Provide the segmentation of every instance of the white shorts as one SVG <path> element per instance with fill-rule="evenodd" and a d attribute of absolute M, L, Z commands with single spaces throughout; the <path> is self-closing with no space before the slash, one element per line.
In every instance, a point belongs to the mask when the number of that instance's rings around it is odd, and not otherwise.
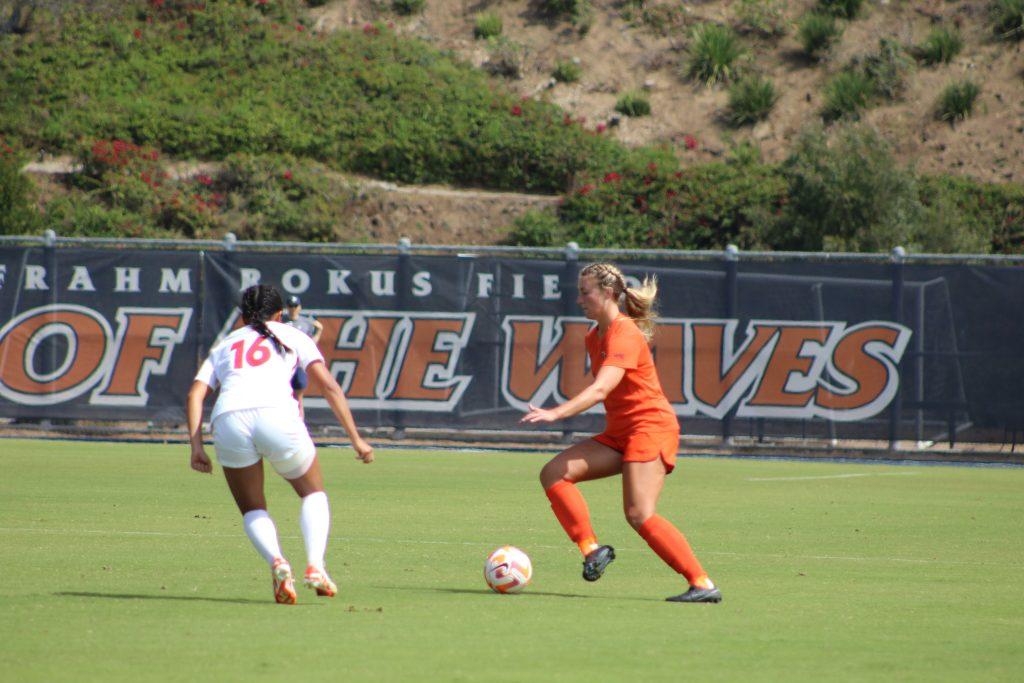
<path fill-rule="evenodd" d="M 294 479 L 306 473 L 311 465 L 315 456 L 315 447 L 303 422 L 296 411 L 286 412 L 279 408 L 252 408 L 232 411 L 219 415 L 211 426 L 217 459 L 222 467 L 233 468 L 248 467 L 260 461 L 261 457 L 267 459 L 278 473 L 286 479 Z"/>

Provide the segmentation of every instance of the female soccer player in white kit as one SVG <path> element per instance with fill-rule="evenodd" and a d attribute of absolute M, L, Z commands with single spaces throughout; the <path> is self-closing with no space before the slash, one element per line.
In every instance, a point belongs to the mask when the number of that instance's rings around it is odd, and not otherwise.
<path fill-rule="evenodd" d="M 323 567 L 330 517 L 321 471 L 314 447 L 292 393 L 291 379 L 297 366 L 305 369 L 309 376 L 319 382 L 330 407 L 348 435 L 360 461 L 373 462 L 373 449 L 359 434 L 345 396 L 333 376 L 326 369 L 322 354 L 308 335 L 280 321 L 284 300 L 273 286 L 257 285 L 243 291 L 240 307 L 245 326 L 234 331 L 213 348 L 197 374 L 189 393 L 186 410 L 191 443 L 191 467 L 199 472 L 212 473 L 212 464 L 203 447 L 202 433 L 203 402 L 210 387 L 221 387 L 210 420 L 216 455 L 243 518 L 244 529 L 257 550 L 271 567 L 276 602 L 294 605 L 296 598 L 292 569 L 281 553 L 275 524 L 267 512 L 264 491 L 263 458 L 289 482 L 301 499 L 300 524 L 307 552 L 307 567 L 303 583 L 323 596 L 334 596 L 338 589 Z"/>

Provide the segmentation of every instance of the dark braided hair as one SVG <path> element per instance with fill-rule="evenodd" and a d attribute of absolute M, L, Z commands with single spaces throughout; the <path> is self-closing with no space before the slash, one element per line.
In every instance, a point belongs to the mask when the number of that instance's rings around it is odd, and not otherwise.
<path fill-rule="evenodd" d="M 243 320 L 246 324 L 252 327 L 264 337 L 270 339 L 278 353 L 283 355 L 290 350 L 267 326 L 266 322 L 275 314 L 283 310 L 284 306 L 283 298 L 278 290 L 274 286 L 261 284 L 252 286 L 243 291 L 241 298 L 240 307 Z"/>

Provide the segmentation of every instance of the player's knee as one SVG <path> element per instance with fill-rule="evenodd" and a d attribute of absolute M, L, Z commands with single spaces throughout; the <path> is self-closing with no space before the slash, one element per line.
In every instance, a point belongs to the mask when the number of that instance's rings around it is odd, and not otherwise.
<path fill-rule="evenodd" d="M 634 530 L 638 530 L 649 518 L 653 516 L 654 511 L 642 506 L 634 505 L 627 505 L 624 510 L 627 521 Z"/>
<path fill-rule="evenodd" d="M 566 478 L 566 472 L 564 467 L 560 464 L 552 460 L 545 464 L 540 473 L 539 477 L 542 487 L 546 490 L 561 480 Z"/>

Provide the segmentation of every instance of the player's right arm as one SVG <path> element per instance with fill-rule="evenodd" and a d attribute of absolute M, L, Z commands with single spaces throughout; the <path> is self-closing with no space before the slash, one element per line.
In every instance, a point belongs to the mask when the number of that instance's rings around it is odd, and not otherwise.
<path fill-rule="evenodd" d="M 327 370 L 323 360 L 318 360 L 309 364 L 306 368 L 309 377 L 318 381 L 324 397 L 348 435 L 358 458 L 365 463 L 371 463 L 374 458 L 372 446 L 360 436 L 346 397 L 335 379 Z"/>
<path fill-rule="evenodd" d="M 190 465 L 196 471 L 206 473 L 212 473 L 212 463 L 205 451 L 203 443 L 202 429 L 203 404 L 210 385 L 197 379 L 193 383 L 188 394 L 186 408 L 187 422 L 191 447 Z"/>
<path fill-rule="evenodd" d="M 594 381 L 578 394 L 566 402 L 550 409 L 545 409 L 529 404 L 527 414 L 519 421 L 523 423 L 550 423 L 574 416 L 605 400 L 610 392 L 620 383 L 625 373 L 623 368 L 608 365 L 601 367 Z"/>

